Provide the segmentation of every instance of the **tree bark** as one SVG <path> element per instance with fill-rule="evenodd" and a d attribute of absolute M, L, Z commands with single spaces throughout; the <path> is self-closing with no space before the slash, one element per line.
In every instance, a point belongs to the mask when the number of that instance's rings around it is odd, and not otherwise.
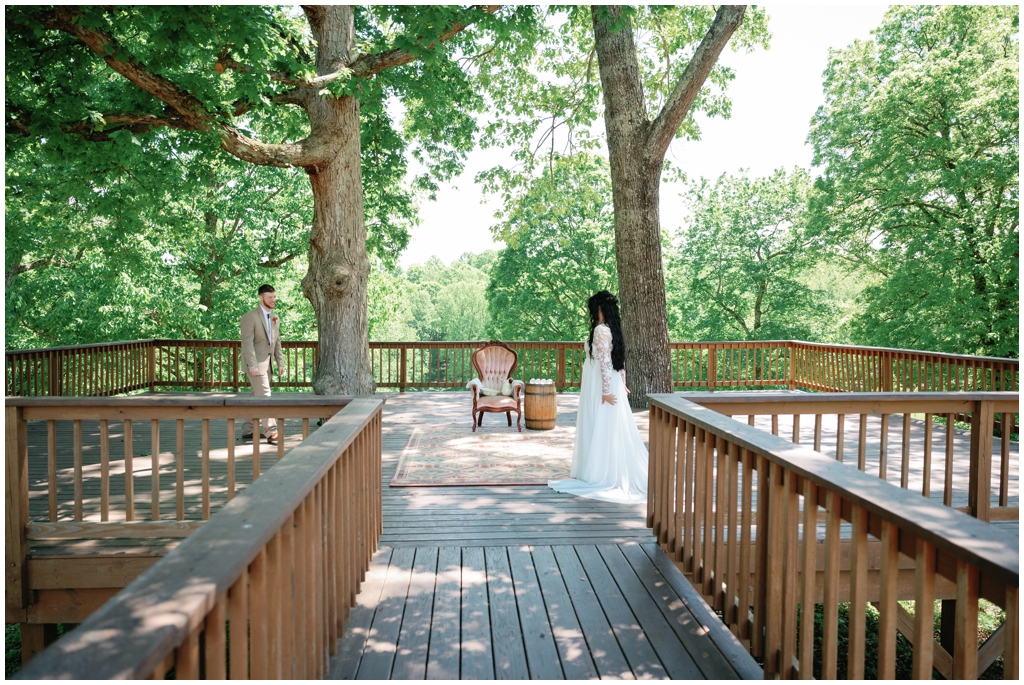
<path fill-rule="evenodd" d="M 616 251 L 623 331 L 626 347 L 626 376 L 631 389 L 630 404 L 635 408 L 647 407 L 646 394 L 673 392 L 660 231 L 660 185 L 663 160 L 670 142 L 726 43 L 742 20 L 745 8 L 723 6 L 659 115 L 652 122 L 647 111 L 630 20 L 623 18 L 621 6 L 592 6 L 596 50 L 605 106 L 605 120 L 612 182 Z"/>
<path fill-rule="evenodd" d="M 302 281 L 302 290 L 313 306 L 318 326 L 318 361 L 313 380 L 314 391 L 319 394 L 372 394 L 375 389 L 368 344 L 367 286 L 370 266 L 367 255 L 361 171 L 359 101 L 355 97 L 327 98 L 317 95 L 306 98 L 306 107 L 311 123 L 311 137 L 335 140 L 334 154 L 322 164 L 305 167 L 310 179 L 314 201 L 314 214 L 310 241 L 308 271 Z M 330 74 L 349 63 L 354 43 L 354 14 L 351 6 L 308 6 L 304 8 L 317 43 L 316 64 L 318 74 Z"/>

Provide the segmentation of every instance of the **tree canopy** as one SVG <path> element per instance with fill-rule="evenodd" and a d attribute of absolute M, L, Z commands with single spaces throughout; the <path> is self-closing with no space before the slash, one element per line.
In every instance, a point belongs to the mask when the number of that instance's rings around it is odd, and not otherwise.
<path fill-rule="evenodd" d="M 856 321 L 856 337 L 866 343 L 964 353 L 1017 356 L 1019 345 L 1019 53 L 1017 8 L 988 6 L 892 7 L 871 41 L 857 41 L 846 49 L 834 51 L 825 74 L 825 103 L 814 116 L 810 137 L 815 149 L 814 163 L 824 169 L 815 186 L 813 231 L 837 254 L 876 275 L 879 280 L 864 291 L 865 314 Z"/>

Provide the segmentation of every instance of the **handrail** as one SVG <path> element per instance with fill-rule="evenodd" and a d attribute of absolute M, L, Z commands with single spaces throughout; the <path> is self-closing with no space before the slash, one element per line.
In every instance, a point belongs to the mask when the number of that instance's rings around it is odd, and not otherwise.
<path fill-rule="evenodd" d="M 1013 391 L 1019 388 L 1019 360 L 912 350 L 782 340 L 778 341 L 722 341 L 669 343 L 674 386 L 678 388 L 718 388 L 784 387 L 823 391 Z M 144 389 L 170 388 L 246 390 L 247 384 L 240 361 L 240 342 L 233 340 L 202 341 L 155 339 L 126 342 L 13 351 L 6 352 L 6 395 L 112 395 Z M 400 390 L 461 387 L 475 375 L 468 356 L 485 341 L 454 341 L 450 342 L 370 342 L 369 347 L 377 387 Z M 552 378 L 559 392 L 580 385 L 584 344 L 564 341 L 520 341 L 507 343 L 521 355 L 517 375 L 522 380 L 540 376 Z M 282 376 L 271 382 L 277 388 L 311 388 L 318 346 L 316 341 L 281 341 L 285 359 Z"/>
<path fill-rule="evenodd" d="M 268 458 L 283 459 L 289 433 L 284 419 L 302 419 L 301 438 L 310 435 L 310 420 L 331 416 L 352 402 L 353 397 L 283 393 L 265 399 L 216 393 L 166 394 L 119 397 L 6 397 L 6 444 L 5 517 L 8 524 L 5 555 L 6 605 L 8 621 L 24 620 L 32 595 L 27 574 L 30 540 L 62 541 L 99 538 L 186 537 L 249 483 L 256 482 L 268 467 Z M 278 443 L 276 448 L 261 447 L 259 439 L 251 443 L 251 455 L 235 454 L 248 448 L 236 446 L 235 420 L 247 415 L 257 422 L 269 414 L 278 420 Z M 72 423 L 73 466 L 58 461 L 57 427 L 60 422 Z M 225 450 L 224 491 L 213 493 L 211 452 Z M 27 421 L 45 422 L 46 447 L 30 451 Z M 45 482 L 32 484 L 32 501 L 42 506 L 33 516 L 29 509 L 29 463 L 43 467 Z M 173 449 L 160 439 L 162 422 L 171 422 L 175 429 Z M 62 468 L 73 471 L 73 486 L 58 492 L 58 475 Z M 98 482 L 99 498 L 85 496 L 88 481 Z M 186 492 L 186 483 L 199 483 L 199 493 Z M 124 498 L 112 498 L 112 485 L 119 485 Z M 196 438 L 188 448 L 185 437 L 191 433 Z M 224 427 L 223 433 L 212 430 L 217 423 Z M 93 458 L 86 461 L 87 447 L 92 449 Z M 111 469 L 120 460 L 124 468 Z M 239 468 L 248 461 L 249 472 Z"/>
<path fill-rule="evenodd" d="M 218 512 L 197 531 L 108 602 L 81 625 L 37 656 L 16 677 L 23 679 L 84 677 L 95 678 L 161 678 L 173 667 L 178 679 L 199 677 L 200 641 L 204 641 L 206 678 L 314 678 L 326 675 L 327 655 L 334 652 L 343 623 L 381 532 L 380 468 L 382 399 L 359 397 L 287 455 L 271 471 Z M 229 629 L 231 647 L 229 656 L 225 638 Z"/>
<path fill-rule="evenodd" d="M 734 392 L 730 393 L 680 393 L 676 395 L 728 416 L 746 416 L 751 426 L 756 416 L 770 416 L 772 434 L 779 435 L 779 416 L 791 416 L 792 443 L 800 444 L 802 437 L 802 417 L 813 418 L 812 444 L 815 451 L 821 451 L 824 419 L 834 417 L 835 459 L 840 462 L 847 460 L 862 472 L 867 469 L 868 443 L 866 427 L 877 414 L 878 444 L 872 448 L 877 460 L 878 478 L 886 479 L 889 472 L 900 473 L 900 488 L 909 489 L 912 463 L 921 473 L 921 495 L 931 496 L 932 467 L 939 459 L 934 452 L 934 418 L 944 417 L 942 503 L 951 507 L 954 488 L 953 469 L 955 456 L 954 418 L 967 415 L 972 422 L 969 438 L 967 507 L 959 509 L 985 521 L 1019 519 L 1019 507 L 1008 506 L 1011 464 L 1009 435 L 1020 429 L 1014 424 L 1019 411 L 1019 394 L 1004 392 L 971 393 L 783 393 L 777 394 Z M 891 452 L 890 423 L 893 415 L 902 417 L 896 449 Z M 913 433 L 924 435 L 920 459 L 911 453 Z M 998 465 L 997 506 L 991 507 L 993 465 Z M 996 462 L 992 437 L 996 427 L 1001 431 L 999 458 Z M 910 419 L 915 414 L 924 414 L 923 426 L 917 428 Z M 848 418 L 851 432 L 856 421 L 857 431 L 848 444 L 847 427 Z"/>
<path fill-rule="evenodd" d="M 952 591 L 957 599 L 957 635 L 950 676 L 957 678 L 978 677 L 977 622 L 979 596 L 1006 609 L 1005 677 L 1016 678 L 1019 666 L 1018 626 L 1019 556 L 1016 537 L 990 525 L 830 459 L 813 450 L 742 423 L 676 395 L 650 393 L 650 474 L 648 510 L 658 540 L 741 639 L 749 640 L 752 654 L 763 658 L 765 677 L 806 677 L 815 657 L 814 604 L 824 603 L 824 631 L 821 650 L 822 678 L 836 678 L 839 601 L 850 601 L 848 679 L 864 678 L 866 602 L 876 602 L 880 613 L 878 677 L 892 679 L 895 674 L 895 632 L 900 610 L 897 599 L 915 599 L 917 610 L 910 620 L 916 629 L 913 677 L 930 679 L 939 649 L 932 641 L 933 603 L 939 593 Z M 847 583 L 840 592 L 840 521 L 852 522 Z M 868 537 L 881 541 L 877 584 L 868 585 Z M 818 544 L 818 507 L 825 507 L 825 541 Z M 900 575 L 913 582 L 913 596 L 901 596 Z M 824 556 L 824 585 L 805 569 L 818 568 Z M 912 570 L 900 563 L 900 553 L 914 561 Z"/>

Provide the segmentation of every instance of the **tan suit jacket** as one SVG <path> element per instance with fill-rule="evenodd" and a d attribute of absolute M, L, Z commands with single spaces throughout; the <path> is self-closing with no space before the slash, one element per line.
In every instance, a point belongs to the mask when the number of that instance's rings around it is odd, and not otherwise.
<path fill-rule="evenodd" d="M 273 346 L 268 340 L 263 310 L 261 306 L 257 306 L 242 317 L 240 324 L 241 342 L 243 358 L 248 374 L 248 367 L 258 367 L 263 374 L 269 374 L 271 355 L 276 363 L 278 374 L 283 366 L 283 356 L 279 334 L 280 322 L 272 323 L 273 329 L 272 334 Z"/>

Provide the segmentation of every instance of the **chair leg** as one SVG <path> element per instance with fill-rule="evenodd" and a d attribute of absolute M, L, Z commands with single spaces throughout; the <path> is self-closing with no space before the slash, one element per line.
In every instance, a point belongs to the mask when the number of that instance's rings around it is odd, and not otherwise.
<path fill-rule="evenodd" d="M 518 432 L 522 432 L 521 419 L 521 413 L 517 411 L 517 421 L 516 423 Z"/>
<path fill-rule="evenodd" d="M 471 420 L 472 426 L 472 432 L 474 432 L 474 434 L 477 427 L 476 415 L 473 411 Z"/>
<path fill-rule="evenodd" d="M 482 426 L 482 418 L 485 412 L 481 411 L 480 410 L 478 417 L 477 424 L 475 425 L 479 426 Z"/>
<path fill-rule="evenodd" d="M 510 411 L 506 412 L 506 414 L 509 428 L 512 424 L 511 417 L 511 413 Z"/>

